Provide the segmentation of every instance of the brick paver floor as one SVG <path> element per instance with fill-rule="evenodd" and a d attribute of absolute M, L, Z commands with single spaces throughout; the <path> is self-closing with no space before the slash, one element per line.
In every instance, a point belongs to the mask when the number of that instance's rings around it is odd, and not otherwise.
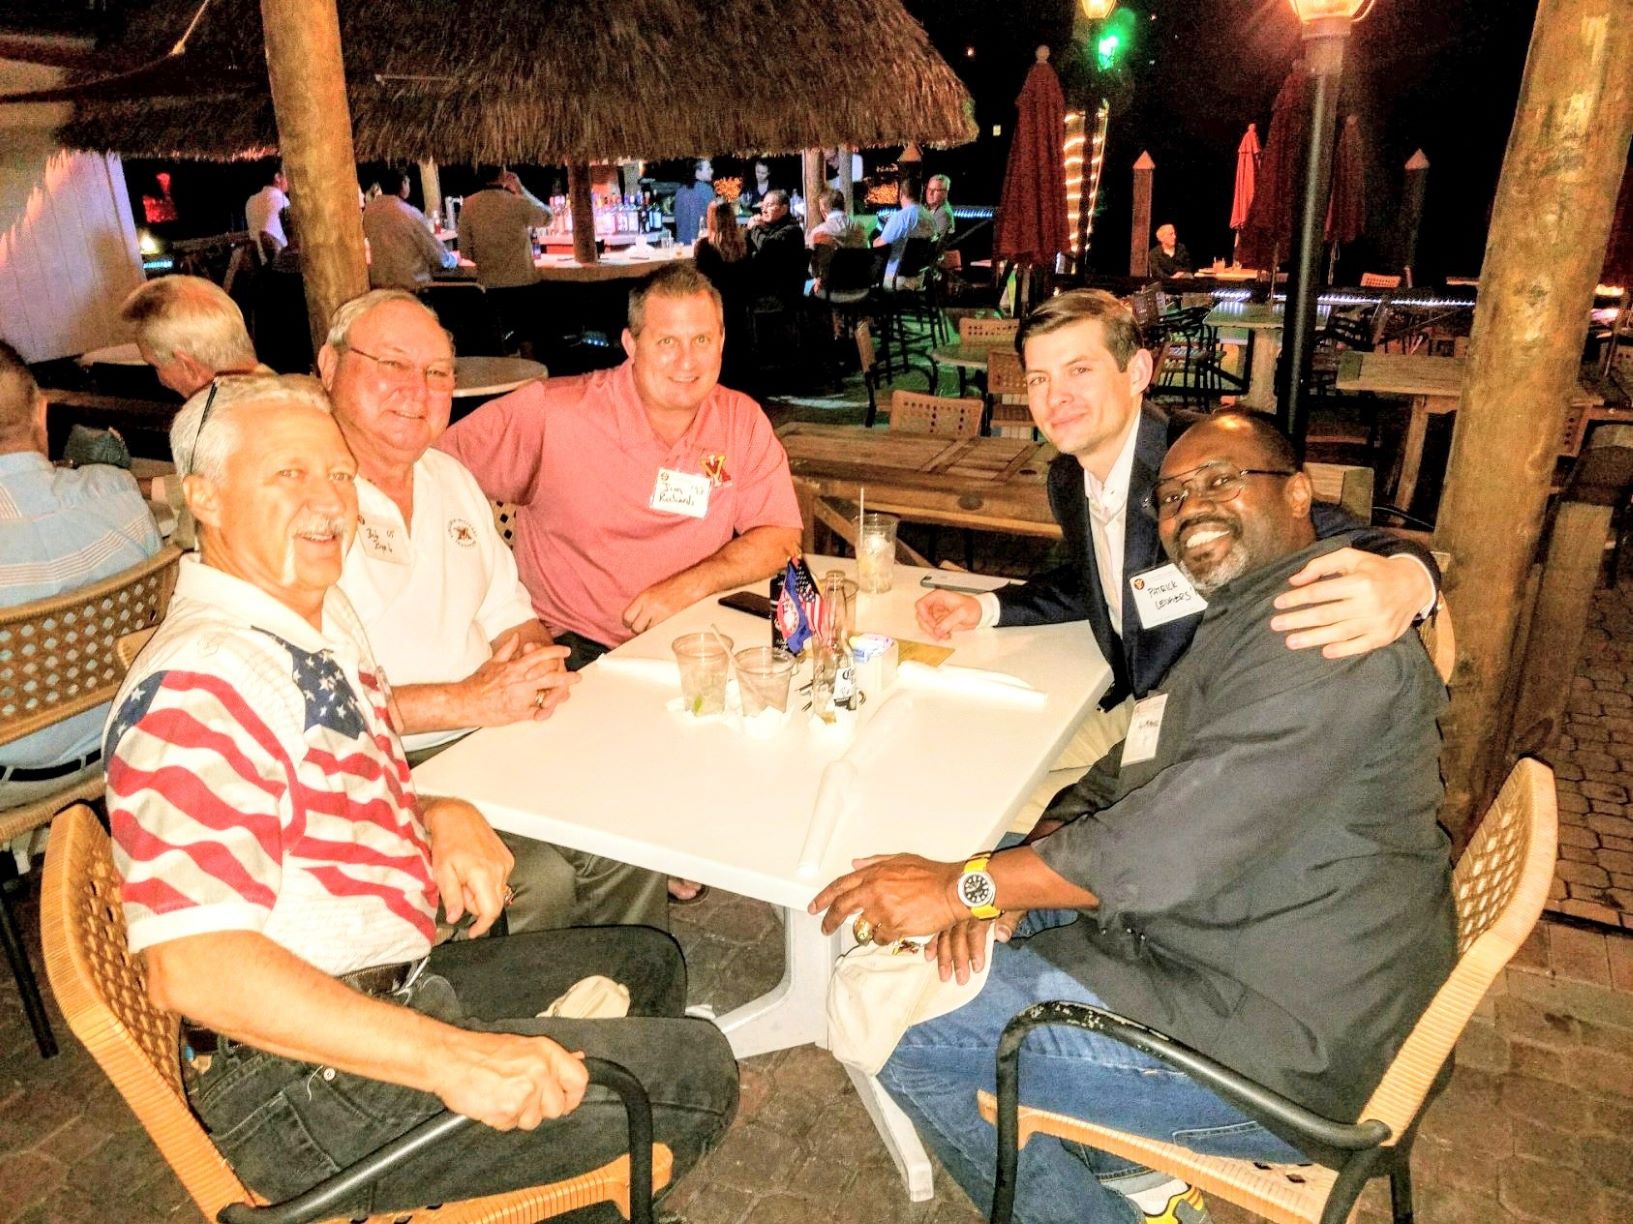
<path fill-rule="evenodd" d="M 1462 1041 L 1456 1075 L 1425 1121 L 1415 1165 L 1421 1224 L 1502 1221 L 1608 1222 L 1633 1219 L 1633 939 L 1547 923 L 1527 945 Z M 744 1061 L 741 1111 L 721 1146 L 672 1194 L 668 1205 L 696 1224 L 977 1224 L 982 1218 L 943 1175 L 935 1202 L 911 1205 L 844 1073 L 825 1052 L 808 1046 Z M 198 1219 L 196 1211 L 127 1108 L 51 1010 L 64 1051 L 49 1063 L 37 1057 L 8 974 L 0 984 L 0 1221 L 65 1224 Z M 725 1009 L 770 987 L 780 974 L 780 928 L 768 906 L 718 893 L 676 914 L 676 929 L 691 966 L 692 998 Z M 32 891 L 25 887 L 20 908 L 27 937 L 38 955 Z M 1388 1218 L 1379 1186 L 1364 1201 L 1367 1224 Z M 1219 1224 L 1242 1224 L 1253 1216 L 1215 1204 Z"/>

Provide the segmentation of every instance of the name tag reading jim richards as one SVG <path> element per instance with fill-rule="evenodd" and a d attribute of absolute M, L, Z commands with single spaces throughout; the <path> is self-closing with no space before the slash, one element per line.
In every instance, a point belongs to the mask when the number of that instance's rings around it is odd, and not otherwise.
<path fill-rule="evenodd" d="M 660 467 L 648 506 L 656 511 L 701 519 L 707 515 L 711 486 L 710 477 Z"/>
<path fill-rule="evenodd" d="M 1121 760 L 1122 765 L 1138 764 L 1153 759 L 1157 751 L 1166 702 L 1168 694 L 1151 694 L 1136 703 L 1132 712 L 1129 729 L 1125 738 Z"/>
<path fill-rule="evenodd" d="M 1129 582 L 1142 628 L 1150 629 L 1204 611 L 1208 605 L 1174 564 L 1168 563 L 1134 576 Z"/>

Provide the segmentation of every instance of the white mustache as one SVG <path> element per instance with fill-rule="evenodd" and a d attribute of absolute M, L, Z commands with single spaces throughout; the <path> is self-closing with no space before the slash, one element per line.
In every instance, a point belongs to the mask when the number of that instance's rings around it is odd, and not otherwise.
<path fill-rule="evenodd" d="M 350 521 L 343 515 L 328 515 L 326 516 L 313 516 L 301 519 L 292 526 L 292 535 L 318 535 L 327 534 L 344 539 Z"/>

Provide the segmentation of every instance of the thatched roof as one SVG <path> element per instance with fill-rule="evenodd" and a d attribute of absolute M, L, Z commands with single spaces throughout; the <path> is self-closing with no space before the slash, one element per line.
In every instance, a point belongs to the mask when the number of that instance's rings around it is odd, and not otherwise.
<path fill-rule="evenodd" d="M 396 0 L 338 0 L 357 158 L 401 161 L 429 157 L 453 163 L 590 161 L 784 151 L 816 146 L 962 143 L 976 136 L 969 93 L 897 0 Z M 81 100 L 59 136 L 71 147 L 138 155 L 232 159 L 266 154 L 278 140 L 266 79 L 259 3 L 254 0 L 213 0 L 177 66 L 139 98 Z M 197 7 L 197 0 L 157 0 L 131 16 L 127 33 L 108 53 L 102 74 L 153 61 L 168 51 Z"/>

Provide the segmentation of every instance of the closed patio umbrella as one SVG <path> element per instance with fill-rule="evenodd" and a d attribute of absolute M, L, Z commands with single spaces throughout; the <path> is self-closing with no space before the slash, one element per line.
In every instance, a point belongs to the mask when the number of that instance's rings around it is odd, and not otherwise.
<path fill-rule="evenodd" d="M 1018 114 L 994 231 L 994 259 L 1050 267 L 1056 255 L 1069 249 L 1063 145 L 1065 104 L 1058 77 L 1047 61 L 1047 50 L 1040 48 L 1038 61 L 1031 68 L 1016 103 Z"/>
<path fill-rule="evenodd" d="M 1273 271 L 1281 256 L 1290 250 L 1294 199 L 1298 186 L 1298 172 L 1307 121 L 1307 78 L 1302 61 L 1296 61 L 1274 100 L 1270 127 L 1259 166 L 1260 173 L 1246 223 L 1240 233 L 1239 258 L 1244 265 Z"/>
<path fill-rule="evenodd" d="M 1239 143 L 1230 226 L 1237 234 L 1236 245 L 1240 246 L 1240 232 L 1247 222 L 1256 188 L 1261 150 L 1255 123 L 1249 123 L 1243 138 Z"/>
<path fill-rule="evenodd" d="M 1366 229 L 1366 187 L 1362 139 L 1357 115 L 1347 115 L 1340 134 L 1335 156 L 1329 205 L 1325 221 L 1325 239 L 1332 245 L 1327 279 L 1331 282 L 1341 246 L 1358 240 Z"/>

